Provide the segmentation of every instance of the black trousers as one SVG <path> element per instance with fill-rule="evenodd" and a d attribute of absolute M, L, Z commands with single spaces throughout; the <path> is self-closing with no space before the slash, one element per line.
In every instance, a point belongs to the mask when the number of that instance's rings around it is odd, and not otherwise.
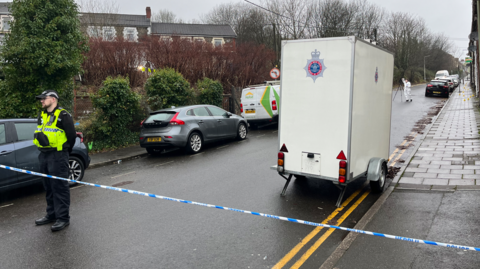
<path fill-rule="evenodd" d="M 43 183 L 46 193 L 47 208 L 46 210 L 48 218 L 64 221 L 69 221 L 70 193 L 69 182 L 62 180 L 50 178 L 43 178 Z M 52 151 L 50 152 L 41 152 L 39 155 L 40 169 L 41 173 L 64 178 L 68 178 L 69 174 L 69 166 L 68 162 L 69 158 L 69 153 L 64 151 Z"/>

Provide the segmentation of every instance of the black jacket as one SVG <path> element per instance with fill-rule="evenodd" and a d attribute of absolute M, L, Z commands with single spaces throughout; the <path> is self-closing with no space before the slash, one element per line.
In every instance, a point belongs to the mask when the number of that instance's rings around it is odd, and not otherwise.
<path fill-rule="evenodd" d="M 75 144 L 76 136 L 76 131 L 74 126 L 73 119 L 70 114 L 66 111 L 65 110 L 61 112 L 57 121 L 57 127 L 65 131 L 65 133 L 67 137 L 67 142 L 64 143 L 62 151 L 66 151 L 71 152 Z M 57 109 L 62 109 L 57 106 L 52 112 L 48 112 L 44 109 L 44 113 L 46 113 L 50 116 L 52 116 Z M 55 149 L 49 149 L 39 148 L 39 150 L 43 152 L 48 151 L 57 150 Z"/>

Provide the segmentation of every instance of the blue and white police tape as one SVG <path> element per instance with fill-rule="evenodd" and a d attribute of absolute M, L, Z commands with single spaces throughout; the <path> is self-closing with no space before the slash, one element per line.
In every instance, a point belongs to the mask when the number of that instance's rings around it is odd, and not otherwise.
<path fill-rule="evenodd" d="M 111 190 L 145 196 L 155 198 L 172 201 L 184 203 L 225 210 L 232 211 L 275 219 L 291 222 L 327 228 L 332 228 L 347 231 L 393 239 L 406 241 L 423 244 L 434 245 L 458 249 L 467 250 L 480 251 L 480 248 L 450 244 L 424 240 L 379 233 L 378 233 L 330 225 L 312 222 L 296 219 L 261 213 L 214 205 L 179 199 L 173 198 L 137 191 L 90 183 L 72 180 L 21 169 L 16 168 L 3 165 L 0 165 L 0 168 L 37 176 L 62 180 L 90 186 L 98 187 Z"/>

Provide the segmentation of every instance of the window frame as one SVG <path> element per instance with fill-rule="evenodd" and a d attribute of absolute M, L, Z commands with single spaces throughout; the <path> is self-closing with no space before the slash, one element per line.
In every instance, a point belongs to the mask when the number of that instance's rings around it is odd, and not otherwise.
<path fill-rule="evenodd" d="M 5 142 L 3 143 L 0 142 L 0 145 L 4 145 L 9 144 L 8 137 L 7 129 L 7 125 L 5 123 L 1 122 L 0 121 L 0 126 L 3 126 L 4 130 L 4 132 Z"/>
<path fill-rule="evenodd" d="M 14 142 L 19 142 L 33 140 L 34 131 L 31 133 L 29 138 L 28 139 L 24 139 L 20 140 L 20 136 L 19 132 L 17 128 L 17 124 L 31 124 L 35 126 L 34 130 L 35 129 L 36 130 L 38 125 L 37 124 L 36 122 L 13 122 L 12 125 L 14 132 L 15 130 L 16 137 Z"/>
<path fill-rule="evenodd" d="M 223 117 L 227 117 L 227 113 L 229 112 L 221 108 L 213 106 L 208 106 L 207 108 L 210 113 L 212 116 Z M 225 112 L 224 113 L 224 114 L 219 116 L 215 115 L 214 114 L 212 110 L 210 109 L 213 108 L 219 109 Z"/>

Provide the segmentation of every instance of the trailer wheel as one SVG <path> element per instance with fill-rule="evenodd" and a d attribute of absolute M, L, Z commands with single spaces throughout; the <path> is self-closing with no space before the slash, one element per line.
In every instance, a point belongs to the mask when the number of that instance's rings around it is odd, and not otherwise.
<path fill-rule="evenodd" d="M 386 183 L 386 175 L 387 171 L 385 163 L 382 167 L 379 177 L 380 178 L 376 181 L 370 181 L 370 186 L 373 192 L 378 193 L 380 193 L 384 191 Z"/>

